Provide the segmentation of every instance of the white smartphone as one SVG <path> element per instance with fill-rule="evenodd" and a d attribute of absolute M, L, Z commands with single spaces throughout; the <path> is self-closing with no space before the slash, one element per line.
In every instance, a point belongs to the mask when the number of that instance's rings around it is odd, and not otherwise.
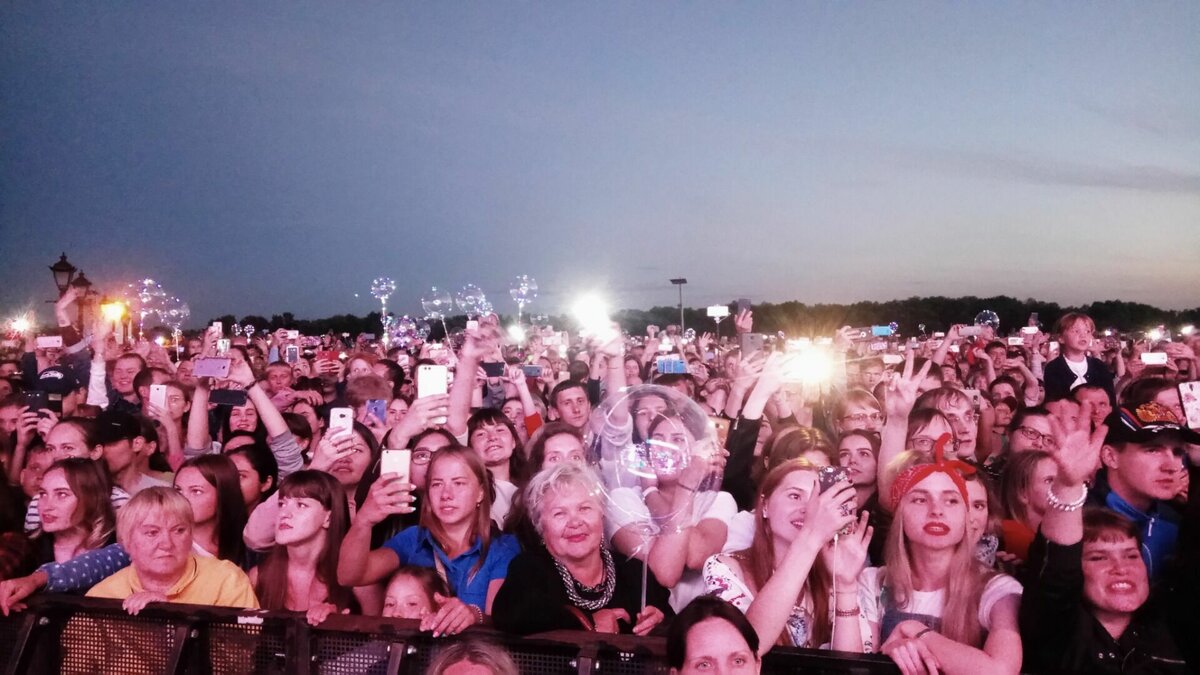
<path fill-rule="evenodd" d="M 227 354 L 230 349 L 231 345 L 231 340 L 227 338 L 221 338 L 217 340 L 217 345 L 216 347 L 218 355 L 223 355 Z"/>
<path fill-rule="evenodd" d="M 223 323 L 220 321 L 213 321 L 212 326 L 218 335 L 223 335 Z"/>
<path fill-rule="evenodd" d="M 953 353 L 959 353 L 960 351 L 960 346 L 957 344 L 951 344 L 949 347 L 949 351 Z"/>
<path fill-rule="evenodd" d="M 1057 341 L 1050 341 L 1048 344 L 1048 352 L 1055 353 L 1059 352 L 1060 347 L 1060 343 Z"/>
<path fill-rule="evenodd" d="M 1183 382 L 1178 385 L 1181 402 L 1185 416 L 1185 423 L 1190 429 L 1200 431 L 1200 381 Z"/>
<path fill-rule="evenodd" d="M 419 398 L 438 395 L 444 395 L 448 393 L 448 368 L 443 365 L 436 365 L 424 364 L 417 367 L 417 389 Z"/>
<path fill-rule="evenodd" d="M 351 431 L 353 427 L 354 417 L 354 413 L 352 408 L 332 408 L 330 412 L 329 430 L 330 434 L 340 429 Z"/>
<path fill-rule="evenodd" d="M 479 322 L 476 320 L 468 320 L 466 323 L 466 331 L 478 331 L 479 327 Z"/>
<path fill-rule="evenodd" d="M 1144 352 L 1139 356 L 1143 364 L 1153 366 L 1160 366 L 1168 364 L 1168 354 L 1164 352 Z"/>
<path fill-rule="evenodd" d="M 48 336 L 40 336 L 36 338 L 36 348 L 41 349 L 62 348 L 63 344 L 62 336 L 58 335 L 50 335 Z"/>
<path fill-rule="evenodd" d="M 901 355 L 895 354 L 883 354 L 881 358 L 884 364 L 891 365 L 896 365 L 904 362 L 906 360 Z M 899 345 L 902 348 L 906 345 Z"/>
<path fill-rule="evenodd" d="M 297 339 L 300 337 L 299 330 L 288 330 L 286 334 L 287 339 Z"/>
<path fill-rule="evenodd" d="M 402 483 L 410 483 L 410 475 L 411 451 L 407 449 L 383 449 L 381 456 L 381 464 L 380 471 L 381 475 L 397 474 Z"/>
<path fill-rule="evenodd" d="M 1019 336 L 1015 337 L 1007 337 L 1007 344 L 1010 346 L 1024 346 L 1024 338 Z"/>
<path fill-rule="evenodd" d="M 152 384 L 149 389 L 149 400 L 150 404 L 160 409 L 165 410 L 167 406 L 167 389 L 166 385 L 158 384 Z"/>
<path fill-rule="evenodd" d="M 1022 333 L 1031 335 L 1037 333 L 1039 329 L 1035 326 L 1028 326 L 1020 328 Z"/>

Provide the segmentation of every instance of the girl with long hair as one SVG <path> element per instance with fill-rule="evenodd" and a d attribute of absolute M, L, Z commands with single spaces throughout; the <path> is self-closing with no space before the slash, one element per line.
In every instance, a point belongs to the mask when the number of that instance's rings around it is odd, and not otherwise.
<path fill-rule="evenodd" d="M 422 620 L 422 630 L 432 630 L 435 635 L 458 633 L 469 626 L 481 622 L 484 614 L 490 614 L 494 598 L 503 582 L 509 563 L 520 550 L 516 539 L 510 535 L 497 533 L 492 522 L 488 471 L 478 454 L 469 448 L 448 447 L 434 453 L 427 471 L 424 497 L 420 502 L 419 525 L 408 528 L 390 539 L 380 548 L 370 550 L 371 530 L 390 515 L 413 512 L 413 485 L 401 482 L 396 474 L 385 474 L 372 484 L 367 497 L 357 512 L 341 547 L 338 566 L 338 581 L 344 585 L 357 586 L 382 582 L 404 564 L 434 568 L 445 580 L 456 597 L 437 596 L 438 608 L 434 614 Z"/>
<path fill-rule="evenodd" d="M 527 482 L 525 454 L 516 427 L 499 408 L 483 408 L 472 415 L 468 422 L 468 441 L 470 448 L 480 455 L 491 477 L 492 486 L 495 492 L 492 507 L 492 516 L 498 526 L 503 526 L 515 496 Z"/>
<path fill-rule="evenodd" d="M 193 512 L 193 551 L 201 557 L 214 557 L 244 565 L 246 558 L 242 534 L 247 518 L 237 467 L 226 455 L 203 455 L 184 462 L 176 474 L 174 482 L 175 489 L 191 504 Z"/>
<path fill-rule="evenodd" d="M 860 578 L 861 632 L 864 651 L 881 651 L 893 659 L 905 672 L 975 673 L 981 671 L 1018 673 L 1021 665 L 1021 640 L 1016 622 L 1021 588 L 1014 578 L 993 571 L 976 559 L 976 539 L 970 534 L 969 491 L 965 477 L 975 469 L 962 461 L 944 459 L 943 453 L 951 438 L 947 432 L 936 442 L 932 461 L 909 466 L 896 477 L 888 497 L 896 515 L 885 545 L 886 567 L 866 568 Z"/>
<path fill-rule="evenodd" d="M 310 623 L 319 624 L 331 613 L 350 609 L 354 599 L 350 590 L 338 584 L 337 575 L 338 547 L 349 526 L 348 504 L 342 486 L 326 472 L 302 469 L 281 482 L 278 492 L 279 509 L 274 547 L 266 554 L 259 565 L 249 572 L 262 608 L 306 612 Z"/>
<path fill-rule="evenodd" d="M 765 476 L 754 513 L 755 533 L 749 548 L 735 553 L 714 555 L 705 562 L 704 575 L 707 591 L 730 602 L 745 613 L 761 639 L 762 653 L 774 646 L 818 647 L 831 642 L 835 621 L 850 627 L 839 631 L 835 649 L 859 649 L 857 629 L 858 611 L 846 613 L 836 607 L 839 599 L 852 607 L 857 593 L 857 578 L 864 565 L 871 531 L 862 515 L 858 529 L 843 537 L 836 549 L 829 545 L 839 531 L 854 524 L 854 489 L 850 483 L 840 483 L 822 493 L 818 480 L 818 467 L 802 459 L 794 459 L 776 467 Z"/>
<path fill-rule="evenodd" d="M 88 551 L 105 547 L 115 541 L 115 515 L 109 499 L 110 483 L 104 469 L 95 461 L 82 458 L 66 458 L 54 462 L 43 475 L 38 493 L 40 505 L 41 525 L 33 534 L 39 564 L 49 562 L 62 563 Z"/>

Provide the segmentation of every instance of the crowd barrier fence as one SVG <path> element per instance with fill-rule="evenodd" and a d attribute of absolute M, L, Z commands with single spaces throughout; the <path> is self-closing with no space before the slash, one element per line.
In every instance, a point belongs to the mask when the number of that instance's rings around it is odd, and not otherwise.
<path fill-rule="evenodd" d="M 117 601 L 63 596 L 35 597 L 27 610 L 0 617 L 0 659 L 6 675 L 53 673 L 202 674 L 285 673 L 289 675 L 421 674 L 442 646 L 461 637 L 435 638 L 419 631 L 416 621 L 345 615 L 332 616 L 315 628 L 298 613 L 243 610 L 180 604 L 155 604 L 130 617 Z M 565 631 L 522 637 L 477 627 L 464 634 L 500 643 L 514 658 L 521 673 L 531 675 L 606 674 L 633 675 L 667 673 L 664 639 Z M 887 657 L 804 649 L 774 648 L 764 659 L 764 673 L 891 675 L 899 672 Z"/>

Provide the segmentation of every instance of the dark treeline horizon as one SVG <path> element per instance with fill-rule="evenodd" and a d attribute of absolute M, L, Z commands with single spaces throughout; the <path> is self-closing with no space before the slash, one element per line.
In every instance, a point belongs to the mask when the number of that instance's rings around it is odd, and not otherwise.
<path fill-rule="evenodd" d="M 1051 332 L 1059 316 L 1074 311 L 1086 313 L 1094 319 L 1098 331 L 1112 329 L 1128 333 L 1140 332 L 1162 325 L 1174 333 L 1183 325 L 1200 323 L 1200 307 L 1186 310 L 1167 310 L 1141 303 L 1113 300 L 1099 301 L 1084 305 L 1071 306 L 1029 298 L 1023 300 L 1005 296 L 982 297 L 970 296 L 957 297 L 931 296 L 881 301 L 862 301 L 849 304 L 786 302 L 753 304 L 755 332 L 772 333 L 782 331 L 790 336 L 810 336 L 829 335 L 843 325 L 860 326 L 898 323 L 901 335 L 920 336 L 920 325 L 924 324 L 926 334 L 944 330 L 956 323 L 971 324 L 980 310 L 992 310 L 1000 317 L 1000 334 L 1012 332 L 1027 324 L 1031 313 L 1036 312 L 1044 331 Z M 213 317 L 208 323 L 221 320 L 225 326 L 252 324 L 260 331 L 282 328 L 297 329 L 307 335 L 380 332 L 380 312 L 372 312 L 364 316 L 341 314 L 319 319 L 298 319 L 290 311 L 266 317 L 258 315 Z M 679 324 L 679 308 L 675 306 L 656 306 L 647 310 L 625 309 L 614 312 L 613 319 L 631 334 L 644 333 L 647 325 Z M 707 316 L 707 308 L 686 307 L 684 313 L 686 326 L 701 332 L 715 332 L 715 322 Z M 547 316 L 545 322 L 560 330 L 574 328 L 575 321 L 564 314 Z M 446 318 L 446 325 L 451 331 L 465 327 L 466 316 L 458 315 Z M 720 323 L 720 334 L 733 334 L 731 315 Z M 440 322 L 431 321 L 431 337 L 436 339 L 442 334 Z M 515 315 L 500 315 L 506 325 L 514 319 Z M 735 311 L 735 302 L 729 303 L 731 313 Z M 524 317 L 527 324 L 531 314 Z"/>

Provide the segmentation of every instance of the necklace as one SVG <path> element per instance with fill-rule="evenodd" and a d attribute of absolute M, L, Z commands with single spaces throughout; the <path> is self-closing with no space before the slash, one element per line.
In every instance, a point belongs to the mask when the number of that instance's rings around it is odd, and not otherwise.
<path fill-rule="evenodd" d="M 577 607 L 590 611 L 595 611 L 604 607 L 611 601 L 615 588 L 615 566 L 611 552 L 605 547 L 601 547 L 600 551 L 604 567 L 604 574 L 600 583 L 591 587 L 585 586 L 573 577 L 564 565 L 555 558 L 551 557 L 565 587 L 569 600 Z M 582 597 L 581 592 L 590 595 L 599 595 L 595 599 L 589 600 Z"/>

